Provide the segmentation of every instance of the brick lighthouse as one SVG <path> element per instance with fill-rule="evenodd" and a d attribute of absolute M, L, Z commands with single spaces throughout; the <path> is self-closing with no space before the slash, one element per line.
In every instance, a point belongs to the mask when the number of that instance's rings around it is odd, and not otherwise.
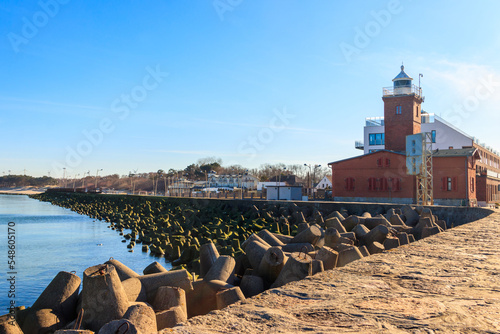
<path fill-rule="evenodd" d="M 421 89 L 412 84 L 413 79 L 406 74 L 402 64 L 401 71 L 393 80 L 393 87 L 388 87 L 383 89 L 384 112 L 385 134 L 385 150 L 405 151 L 405 142 L 406 136 L 421 132 L 421 104 L 424 100 L 421 93 Z"/>

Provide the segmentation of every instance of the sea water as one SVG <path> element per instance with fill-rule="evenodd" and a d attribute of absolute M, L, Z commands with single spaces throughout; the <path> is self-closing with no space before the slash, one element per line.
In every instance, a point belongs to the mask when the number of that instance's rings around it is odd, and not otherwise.
<path fill-rule="evenodd" d="M 24 195 L 0 195 L 0 315 L 8 313 L 9 306 L 13 300 L 16 306 L 31 306 L 45 288 L 60 271 L 75 271 L 78 276 L 83 279 L 83 271 L 88 267 L 104 263 L 111 257 L 123 263 L 141 275 L 142 270 L 152 262 L 157 261 L 167 269 L 172 267 L 162 258 L 157 258 L 142 252 L 140 243 L 133 252 L 129 251 L 118 232 L 108 228 L 108 224 L 51 204 L 32 199 Z M 15 246 L 15 255 L 9 248 L 9 244 Z"/>

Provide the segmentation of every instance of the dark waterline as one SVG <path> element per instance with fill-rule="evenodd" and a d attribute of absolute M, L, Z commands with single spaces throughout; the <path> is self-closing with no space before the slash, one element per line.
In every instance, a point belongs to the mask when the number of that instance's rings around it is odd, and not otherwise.
<path fill-rule="evenodd" d="M 84 269 L 105 262 L 111 257 L 120 261 L 140 274 L 147 265 L 154 261 L 159 261 L 167 270 L 171 267 L 163 258 L 159 259 L 142 252 L 140 243 L 133 253 L 129 253 L 125 243 L 120 242 L 123 238 L 117 232 L 107 228 L 108 224 L 78 214 L 67 209 L 32 199 L 27 196 L 11 195 L 0 195 L 0 264 L 0 314 L 7 313 L 10 302 L 9 293 L 10 283 L 6 280 L 12 275 L 6 275 L 10 270 L 8 266 L 8 222 L 15 222 L 16 249 L 15 260 L 16 281 L 15 286 L 16 290 L 14 299 L 16 306 L 31 306 L 45 288 L 59 271 L 75 271 L 81 279 Z"/>

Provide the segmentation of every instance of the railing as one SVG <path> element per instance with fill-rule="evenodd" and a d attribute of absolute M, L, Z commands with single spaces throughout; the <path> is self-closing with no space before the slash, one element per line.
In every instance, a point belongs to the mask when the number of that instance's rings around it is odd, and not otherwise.
<path fill-rule="evenodd" d="M 390 96 L 407 95 L 414 94 L 419 97 L 422 97 L 422 90 L 421 88 L 414 85 L 410 85 L 412 86 L 391 87 L 384 87 L 383 90 L 383 96 Z"/>
<path fill-rule="evenodd" d="M 364 150 L 364 142 L 362 141 L 355 141 L 355 148 L 357 149 Z"/>
<path fill-rule="evenodd" d="M 383 126 L 384 124 L 384 117 L 367 117 L 369 118 L 365 118 L 365 126 Z"/>

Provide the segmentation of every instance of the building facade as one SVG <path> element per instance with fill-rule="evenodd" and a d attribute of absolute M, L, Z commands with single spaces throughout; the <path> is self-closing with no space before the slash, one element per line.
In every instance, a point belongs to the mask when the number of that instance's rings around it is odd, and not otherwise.
<path fill-rule="evenodd" d="M 500 201 L 500 157 L 496 151 L 435 115 L 422 111 L 421 106 L 424 100 L 421 88 L 412 84 L 412 78 L 407 75 L 401 65 L 401 71 L 393 80 L 393 86 L 383 88 L 384 116 L 367 118 L 364 129 L 364 142 L 356 142 L 356 148 L 363 150 L 364 155 L 330 163 L 332 170 L 332 195 L 335 200 L 410 203 L 414 203 L 417 190 L 415 176 L 407 175 L 406 164 L 406 136 L 426 132 L 431 134 L 433 165 L 433 195 L 435 204 L 450 205 L 476 205 L 487 206 Z"/>

